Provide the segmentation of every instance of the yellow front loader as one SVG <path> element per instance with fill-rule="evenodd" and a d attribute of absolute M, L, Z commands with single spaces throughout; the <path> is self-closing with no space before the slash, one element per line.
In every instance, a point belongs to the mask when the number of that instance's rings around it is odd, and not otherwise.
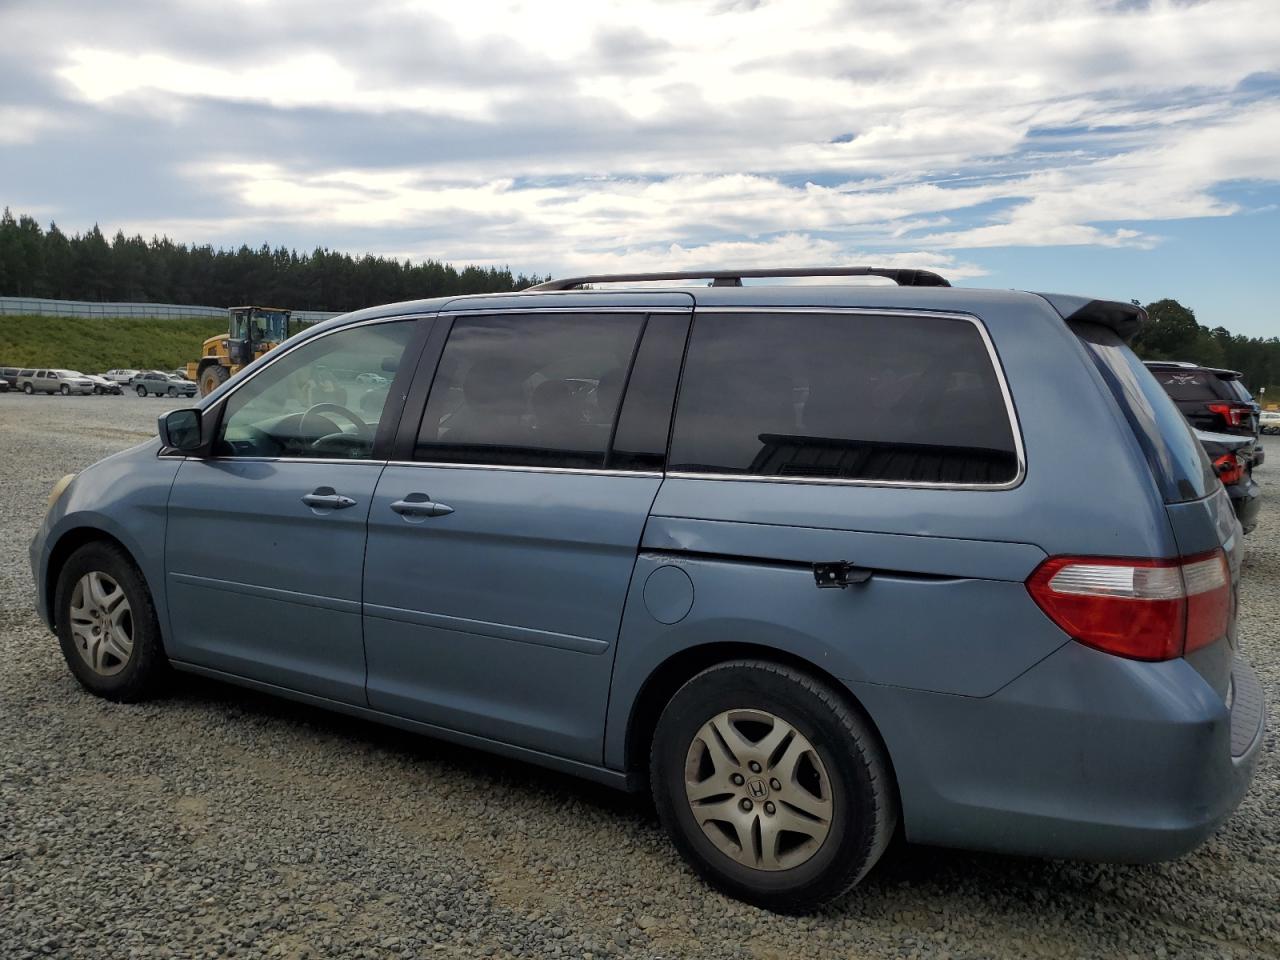
<path fill-rule="evenodd" d="M 256 306 L 242 306 L 229 309 L 228 333 L 214 336 L 204 342 L 199 360 L 186 364 L 186 378 L 197 382 L 200 396 L 207 395 L 248 364 L 280 344 L 296 331 L 291 327 L 291 310 Z"/>

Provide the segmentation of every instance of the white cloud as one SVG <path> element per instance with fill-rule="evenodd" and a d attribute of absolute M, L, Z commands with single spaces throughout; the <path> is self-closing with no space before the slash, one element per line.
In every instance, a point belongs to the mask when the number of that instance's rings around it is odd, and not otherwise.
<path fill-rule="evenodd" d="M 23 144 L 35 142 L 44 134 L 60 126 L 57 116 L 50 112 L 36 108 L 19 106 L 10 106 L 0 103 L 0 144 Z"/>
<path fill-rule="evenodd" d="M 1280 110 L 1275 95 L 1241 94 L 1240 83 L 1280 72 L 1280 2 L 1260 0 L 1123 5 L 1085 0 L 980 0 L 970 3 L 815 0 L 727 6 L 720 0 L 573 0 L 555 4 L 494 0 L 445 5 L 418 0 L 228 2 L 213 9 L 192 2 L 141 0 L 135 9 L 68 0 L 0 11 L 0 29 L 16 48 L 34 50 L 62 99 L 27 103 L 0 82 L 0 141 L 35 146 L 76 119 L 106 118 L 114 132 L 145 124 L 162 149 L 138 160 L 177 178 L 205 208 L 117 218 L 144 232 L 172 229 L 186 239 L 293 227 L 317 233 L 360 231 L 379 252 L 507 262 L 533 269 L 594 269 L 613 264 L 663 266 L 870 259 L 945 268 L 957 276 L 976 276 L 981 267 L 945 252 L 969 247 L 1066 245 L 1150 247 L 1159 243 L 1162 220 L 1233 215 L 1239 207 L 1221 198 L 1222 185 L 1240 181 L 1280 182 Z M 139 203 L 119 181 L 103 184 L 102 193 Z"/>

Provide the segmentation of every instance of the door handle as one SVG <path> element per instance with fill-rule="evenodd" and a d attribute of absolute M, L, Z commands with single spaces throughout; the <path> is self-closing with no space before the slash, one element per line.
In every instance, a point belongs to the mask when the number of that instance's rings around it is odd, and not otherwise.
<path fill-rule="evenodd" d="M 301 498 L 302 502 L 314 510 L 330 510 L 347 508 L 357 504 L 354 499 L 339 494 L 331 487 L 318 487 L 317 489 Z"/>
<path fill-rule="evenodd" d="M 424 518 L 444 516 L 454 512 L 453 508 L 445 504 L 432 501 L 428 494 L 418 493 L 411 493 L 403 499 L 392 502 L 389 507 L 395 512 L 411 522 L 415 522 Z"/>

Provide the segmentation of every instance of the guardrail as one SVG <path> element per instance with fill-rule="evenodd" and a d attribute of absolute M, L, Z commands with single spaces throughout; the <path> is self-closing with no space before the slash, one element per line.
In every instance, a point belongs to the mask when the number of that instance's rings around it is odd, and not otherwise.
<path fill-rule="evenodd" d="M 65 317 L 98 318 L 136 317 L 162 319 L 224 319 L 228 316 L 226 308 L 207 306 L 147 303 L 81 301 L 23 297 L 0 297 L 0 315 L 39 315 Z M 314 323 L 339 315 L 335 312 L 293 310 L 293 319 L 306 324 Z"/>

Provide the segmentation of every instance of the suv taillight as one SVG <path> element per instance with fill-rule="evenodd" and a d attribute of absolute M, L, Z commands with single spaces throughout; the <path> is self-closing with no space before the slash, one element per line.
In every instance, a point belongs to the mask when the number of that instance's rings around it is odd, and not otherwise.
<path fill-rule="evenodd" d="M 1213 403 L 1208 405 L 1208 409 L 1212 412 L 1223 417 L 1230 426 L 1237 427 L 1244 425 L 1252 412 L 1252 407 L 1246 404 L 1226 403 Z"/>
<path fill-rule="evenodd" d="M 1229 486 L 1239 482 L 1244 472 L 1244 467 L 1238 458 L 1234 454 L 1226 453 L 1214 460 L 1213 465 L 1218 477 L 1225 486 Z"/>
<path fill-rule="evenodd" d="M 1101 557 L 1053 557 L 1043 562 L 1027 581 L 1027 589 L 1040 607 L 1061 629 L 1081 643 L 1115 655 L 1147 661 L 1169 660 L 1213 643 L 1227 632 L 1231 607 L 1230 574 L 1225 553 L 1221 550 L 1170 560 L 1125 559 Z"/>

